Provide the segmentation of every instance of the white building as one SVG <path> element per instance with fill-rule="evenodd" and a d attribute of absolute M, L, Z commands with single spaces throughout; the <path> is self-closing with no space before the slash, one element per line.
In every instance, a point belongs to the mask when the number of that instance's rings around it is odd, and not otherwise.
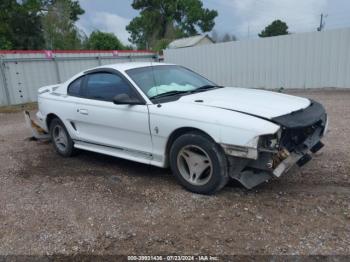
<path fill-rule="evenodd" d="M 204 45 L 212 44 L 216 43 L 207 35 L 197 35 L 195 36 L 187 37 L 185 38 L 177 39 L 171 42 L 168 46 L 169 49 L 173 49 L 189 47 Z"/>

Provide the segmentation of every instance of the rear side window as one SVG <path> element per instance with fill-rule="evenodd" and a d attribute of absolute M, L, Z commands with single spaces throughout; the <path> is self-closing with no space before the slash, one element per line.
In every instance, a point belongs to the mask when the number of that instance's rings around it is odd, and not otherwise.
<path fill-rule="evenodd" d="M 135 92 L 125 80 L 121 77 L 115 74 L 100 72 L 102 73 L 96 73 L 88 75 L 85 83 L 84 94 L 83 96 L 86 98 L 107 101 L 113 101 L 113 98 L 117 95 L 126 94 L 131 98 L 135 98 Z"/>
<path fill-rule="evenodd" d="M 68 87 L 68 95 L 75 96 L 80 96 L 81 94 L 81 89 L 82 81 L 83 77 L 81 77 L 77 79 L 71 83 Z"/>

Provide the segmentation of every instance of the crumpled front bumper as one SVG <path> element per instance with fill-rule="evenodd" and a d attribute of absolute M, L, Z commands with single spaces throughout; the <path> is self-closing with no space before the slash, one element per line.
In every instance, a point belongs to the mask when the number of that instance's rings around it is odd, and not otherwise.
<path fill-rule="evenodd" d="M 287 155 L 283 160 L 281 159 L 278 160 L 278 164 L 270 164 L 274 161 L 276 161 L 273 156 L 251 161 L 244 159 L 239 159 L 231 157 L 229 160 L 229 166 L 231 166 L 229 173 L 231 177 L 237 180 L 244 186 L 248 189 L 250 189 L 274 177 L 278 178 L 289 171 L 293 166 L 297 165 L 301 167 L 312 159 L 312 155 L 309 153 L 315 153 L 323 147 L 323 143 L 318 139 L 317 142 L 310 148 L 306 148 L 302 151 L 294 152 L 283 151 L 283 155 Z M 231 168 L 234 166 L 236 168 Z"/>
<path fill-rule="evenodd" d="M 280 124 L 283 130 L 279 145 L 279 149 L 275 150 L 260 152 L 257 160 L 252 160 L 233 158 L 229 158 L 229 170 L 230 176 L 243 184 L 246 188 L 250 189 L 274 177 L 279 177 L 296 165 L 301 166 L 305 164 L 312 159 L 312 154 L 320 150 L 323 146 L 321 140 L 327 130 L 328 122 L 326 113 L 322 105 L 313 101 L 310 107 L 299 112 L 293 113 L 284 117 L 279 117 L 276 123 Z"/>
<path fill-rule="evenodd" d="M 275 167 L 271 173 L 276 177 L 280 177 L 284 173 L 285 173 L 292 167 L 296 164 L 301 167 L 312 159 L 311 153 L 313 154 L 317 152 L 324 146 L 321 140 L 325 131 L 325 127 L 319 127 L 315 132 L 306 139 L 296 150 L 292 152 L 287 152 L 288 156 L 279 163 Z"/>

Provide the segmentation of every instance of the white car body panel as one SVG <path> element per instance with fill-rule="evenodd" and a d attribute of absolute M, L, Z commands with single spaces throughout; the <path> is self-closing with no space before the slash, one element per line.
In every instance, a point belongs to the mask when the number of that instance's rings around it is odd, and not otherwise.
<path fill-rule="evenodd" d="M 202 105 L 215 107 L 238 111 L 258 116 L 269 119 L 282 115 L 288 114 L 294 111 L 306 108 L 310 105 L 310 100 L 303 98 L 269 91 L 234 87 L 223 88 L 181 97 L 178 102 L 181 103 L 195 103 L 194 100 L 203 100 Z"/>
<path fill-rule="evenodd" d="M 156 105 L 149 105 L 150 115 L 150 126 L 152 134 L 155 155 L 164 156 L 165 152 L 166 144 L 170 135 L 176 130 L 180 128 L 196 128 L 206 133 L 210 136 L 218 143 L 228 144 L 253 148 L 257 148 L 257 137 L 263 135 L 276 133 L 280 127 L 268 121 L 251 116 L 223 109 L 188 103 L 184 103 L 179 107 L 178 101 L 162 104 L 161 108 Z M 158 133 L 154 132 L 157 127 Z M 252 127 L 252 121 L 255 121 Z"/>
<path fill-rule="evenodd" d="M 76 125 L 78 140 L 85 141 L 92 143 L 116 147 L 126 148 L 151 154 L 152 146 L 148 121 L 148 109 L 146 105 L 137 105 L 133 106 L 125 105 L 116 105 L 110 102 L 100 101 L 88 99 L 76 98 L 74 99 L 78 101 L 74 104 L 75 108 L 71 113 L 71 119 Z"/>
<path fill-rule="evenodd" d="M 83 103 L 79 102 L 79 98 L 63 95 L 51 98 L 49 93 L 45 93 L 39 99 L 39 106 L 40 110 L 37 114 L 37 118 L 40 122 L 40 125 L 43 129 L 48 130 L 45 119 L 49 113 L 57 115 L 63 122 L 72 139 L 75 141 L 75 147 L 82 149 L 119 157 L 148 164 L 151 164 L 152 145 L 148 122 L 148 112 L 147 105 L 141 106 L 133 106 L 133 110 L 129 111 L 130 106 L 126 105 L 116 105 L 110 102 L 94 101 L 84 105 Z M 82 108 L 88 110 L 88 115 L 78 113 L 77 111 Z M 118 117 L 120 121 L 113 122 Z M 73 128 L 72 121 L 77 129 Z M 161 166 L 161 164 L 155 164 Z"/>

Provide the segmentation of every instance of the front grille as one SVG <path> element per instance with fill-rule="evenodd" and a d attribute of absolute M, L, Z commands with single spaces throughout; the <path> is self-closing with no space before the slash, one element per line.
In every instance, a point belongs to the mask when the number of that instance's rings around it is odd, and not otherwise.
<path fill-rule="evenodd" d="M 324 128 L 324 121 L 321 119 L 314 124 L 309 126 L 298 128 L 284 128 L 281 135 L 280 146 L 287 149 L 288 151 L 292 151 L 303 145 L 307 138 L 311 136 L 315 133 L 315 131 L 321 128 Z"/>

